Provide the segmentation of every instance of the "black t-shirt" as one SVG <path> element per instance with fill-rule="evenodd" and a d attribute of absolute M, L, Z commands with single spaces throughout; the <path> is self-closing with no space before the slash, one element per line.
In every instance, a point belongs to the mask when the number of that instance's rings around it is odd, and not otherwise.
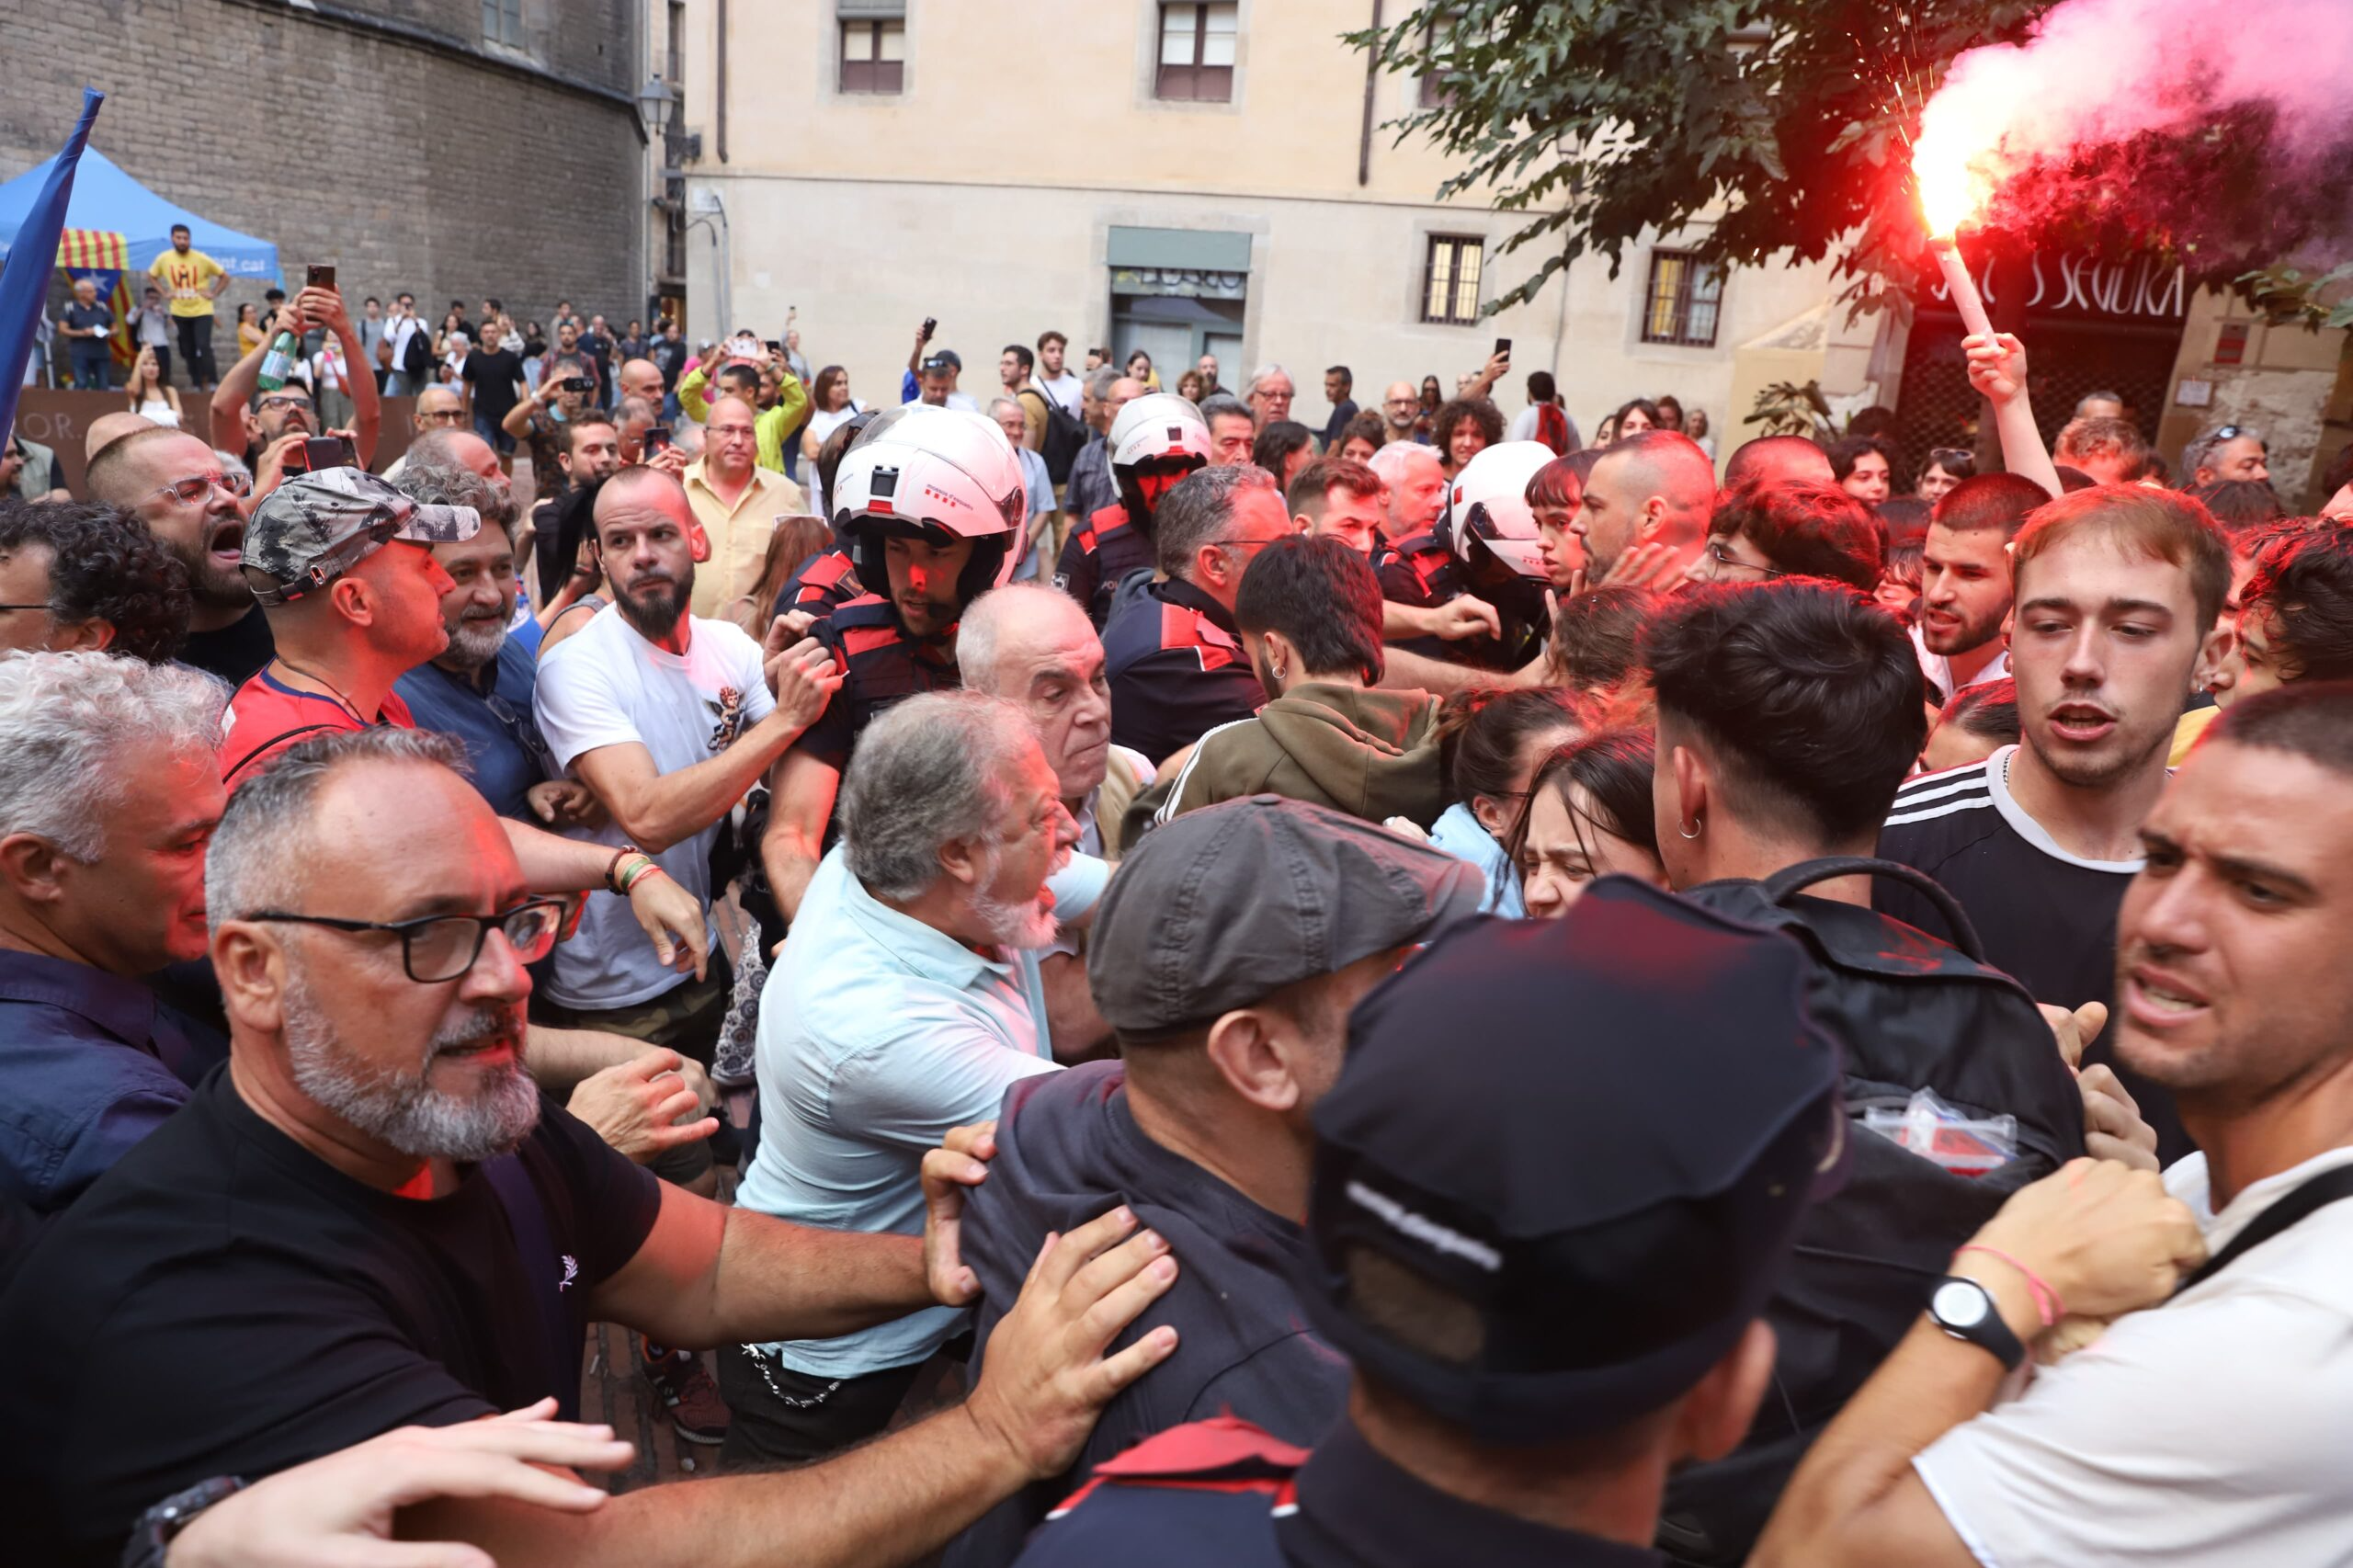
<path fill-rule="evenodd" d="M 483 351 L 479 348 L 469 355 L 463 369 L 464 380 L 472 386 L 473 407 L 478 417 L 487 418 L 494 426 L 501 423 L 518 401 L 516 385 L 523 380 L 522 358 L 510 350 Z"/>
<path fill-rule="evenodd" d="M 2006 747 L 1983 763 L 1912 779 L 1900 790 L 1880 841 L 1879 854 L 1926 872 L 1954 896 L 1976 930 L 1987 962 L 2017 978 L 2039 1002 L 2075 1008 L 2095 1000 L 2113 1008 L 2120 904 L 2141 862 L 2091 862 L 2069 855 L 2015 801 L 2007 785 L 2007 766 L 2017 748 Z M 2168 1092 L 2120 1066 L 2112 1053 L 2113 1023 L 2083 1052 L 2083 1065 L 2105 1063 L 2114 1070 L 2159 1136 L 2159 1157 L 2168 1164 L 2195 1148 L 2180 1127 Z M 1933 934 L 1945 936 L 1944 923 L 1924 898 L 1884 879 L 1875 884 L 1875 907 Z"/>
<path fill-rule="evenodd" d="M 665 392 L 674 391 L 689 351 L 684 341 L 672 341 L 665 338 L 654 344 L 647 357 L 655 364 L 661 373 Z"/>
<path fill-rule="evenodd" d="M 608 362 L 613 351 L 613 342 L 609 337 L 595 333 L 582 335 L 578 341 L 580 351 L 587 359 L 592 369 L 591 373 L 601 387 L 608 373 Z"/>
<path fill-rule="evenodd" d="M 240 687 L 270 662 L 275 653 L 274 637 L 263 608 L 257 606 L 228 627 L 214 631 L 189 632 L 177 655 L 182 663 L 214 675 L 234 687 Z"/>
<path fill-rule="evenodd" d="M 102 1176 L 51 1227 L 0 1305 L 0 1510 L 10 1562 L 111 1564 L 132 1521 L 163 1497 L 212 1475 L 263 1476 L 407 1424 L 450 1425 L 553 1394 L 539 1293 L 489 1175 L 471 1168 L 454 1193 L 430 1202 L 396 1198 L 348 1178 L 255 1114 L 222 1070 L 206 1078 L 188 1105 Z M 519 1154 L 542 1204 L 549 1241 L 577 1277 L 559 1292 L 575 1325 L 567 1362 L 576 1369 L 589 1292 L 632 1257 L 652 1228 L 660 1201 L 655 1180 L 544 1096 L 540 1125 Z"/>

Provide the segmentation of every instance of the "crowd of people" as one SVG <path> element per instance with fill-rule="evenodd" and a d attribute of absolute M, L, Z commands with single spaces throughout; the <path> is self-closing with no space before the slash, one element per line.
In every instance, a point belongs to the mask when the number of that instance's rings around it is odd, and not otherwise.
<path fill-rule="evenodd" d="M 1279 364 L 1226 392 L 1210 358 L 1173 378 L 1051 333 L 1004 349 L 986 401 L 924 324 L 894 403 L 867 407 L 787 335 L 699 345 L 558 307 L 552 341 L 490 298 L 439 323 L 313 282 L 273 311 L 188 403 L 144 338 L 131 405 L 91 429 L 84 494 L 39 487 L 0 505 L 0 1492 L 13 1556 L 51 1563 L 316 1563 L 384 1536 L 467 1544 L 501 1563 L 1637 1562 L 1789 1564 L 2347 1562 L 2335 1394 L 2353 1279 L 2353 486 L 2311 518 L 2284 515 L 2255 431 L 2221 426 L 2163 474 L 2122 406 L 2088 399 L 2045 450 L 2015 336 L 1965 346 L 2002 436 L 1998 472 L 1951 449 L 1912 465 L 1870 416 L 1836 442 L 1772 435 L 1713 459 L 1698 410 L 1636 399 L 1583 440 L 1547 372 L 1509 426 L 1490 398 L 1509 358 L 1356 408 L 1338 366 L 1316 431 Z M 607 1491 L 631 1448 L 580 1415 L 584 1334 L 615 1324 L 680 1439 L 715 1450 L 716 1479 Z M 386 396 L 415 399 L 406 449 L 377 473 Z"/>

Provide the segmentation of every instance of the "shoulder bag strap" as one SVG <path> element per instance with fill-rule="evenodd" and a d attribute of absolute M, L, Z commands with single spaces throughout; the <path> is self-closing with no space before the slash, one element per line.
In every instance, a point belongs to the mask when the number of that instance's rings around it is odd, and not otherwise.
<path fill-rule="evenodd" d="M 2353 1166 L 2339 1166 L 2310 1178 L 2261 1212 L 2225 1246 L 2183 1280 L 2176 1294 L 2200 1284 L 2250 1249 L 2273 1237 L 2321 1208 L 2353 1195 Z"/>
<path fill-rule="evenodd" d="M 543 1201 L 518 1153 L 487 1161 L 481 1168 L 499 1199 L 515 1239 L 547 1347 L 549 1386 L 559 1401 L 558 1418 L 571 1422 L 579 1419 L 583 1330 L 563 1303 L 561 1292 L 572 1283 L 577 1271 L 572 1260 L 558 1254 L 551 1238 Z"/>
<path fill-rule="evenodd" d="M 1974 962 L 1984 963 L 1983 946 L 1968 916 L 1949 892 L 1927 874 L 1908 865 L 1870 857 L 1833 857 L 1810 860 L 1784 869 L 1761 882 L 1767 897 L 1777 904 L 1786 903 L 1795 893 L 1820 882 L 1858 874 L 1901 881 L 1929 902 L 1948 927 L 1948 941 Z"/>

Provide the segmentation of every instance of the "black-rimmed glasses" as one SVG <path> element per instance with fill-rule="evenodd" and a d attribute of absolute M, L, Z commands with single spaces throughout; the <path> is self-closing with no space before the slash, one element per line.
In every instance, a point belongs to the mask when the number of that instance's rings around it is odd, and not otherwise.
<path fill-rule="evenodd" d="M 422 983 L 438 983 L 458 979 L 470 971 L 478 960 L 491 927 L 498 927 L 521 963 L 529 964 L 546 957 L 555 942 L 566 910 L 563 900 L 533 899 L 493 915 L 437 915 L 396 922 L 373 922 L 273 911 L 244 916 L 249 920 L 311 925 L 347 933 L 384 932 L 398 936 L 402 941 L 404 969 L 410 980 Z"/>

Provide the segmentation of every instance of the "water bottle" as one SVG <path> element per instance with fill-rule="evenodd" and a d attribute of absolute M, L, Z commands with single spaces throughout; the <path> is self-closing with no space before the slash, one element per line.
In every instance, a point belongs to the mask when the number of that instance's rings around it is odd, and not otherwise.
<path fill-rule="evenodd" d="M 273 340 L 259 368 L 257 383 L 262 391 L 276 391 L 282 387 L 291 375 L 299 355 L 299 339 L 290 329 L 281 328 Z"/>

